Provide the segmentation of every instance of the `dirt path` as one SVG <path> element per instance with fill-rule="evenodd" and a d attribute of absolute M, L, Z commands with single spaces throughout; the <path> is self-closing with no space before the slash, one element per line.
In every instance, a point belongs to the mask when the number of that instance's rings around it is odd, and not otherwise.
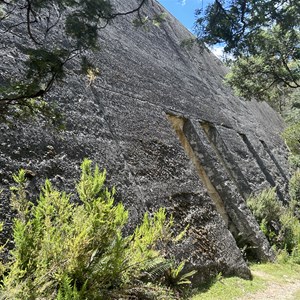
<path fill-rule="evenodd" d="M 300 279 L 290 279 L 287 275 L 282 282 L 269 282 L 264 290 L 258 292 L 254 294 L 248 295 L 238 299 L 241 300 L 266 300 L 270 299 L 275 300 L 297 300 L 294 296 L 296 292 L 300 291 Z M 271 278 L 271 276 L 263 272 L 259 271 L 251 271 L 254 276 L 265 278 Z"/>

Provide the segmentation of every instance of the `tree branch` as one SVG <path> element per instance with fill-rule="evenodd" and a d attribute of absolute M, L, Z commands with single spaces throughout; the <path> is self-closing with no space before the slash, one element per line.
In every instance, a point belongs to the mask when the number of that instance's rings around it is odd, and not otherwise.
<path fill-rule="evenodd" d="M 57 9 L 55 6 L 54 9 L 56 12 L 57 18 L 54 23 L 50 24 L 51 22 L 50 23 L 51 15 L 50 10 L 49 8 L 49 13 L 47 17 L 46 16 L 47 22 L 47 27 L 45 32 L 45 36 L 47 36 L 47 35 L 51 30 L 53 28 L 58 24 L 61 19 L 61 14 Z"/>
<path fill-rule="evenodd" d="M 63 69 L 66 63 L 71 60 L 76 56 L 80 54 L 80 49 L 74 45 L 73 50 L 69 51 L 67 55 L 61 54 L 59 58 L 60 62 L 57 63 L 53 69 L 50 63 L 50 69 L 48 72 L 44 68 L 40 76 L 38 69 L 27 83 L 22 84 L 23 89 L 17 88 L 15 91 L 7 90 L 6 94 L 2 94 L 4 98 L 0 98 L 0 112 L 7 112 L 10 105 L 17 105 L 28 106 L 30 109 L 30 100 L 36 98 L 42 98 L 49 92 L 56 80 L 58 80 L 63 73 Z M 35 34 L 32 30 L 36 28 L 31 25 L 39 22 L 39 15 L 35 12 L 32 0 L 23 0 L 25 1 L 18 5 L 13 5 L 12 13 L 16 7 L 19 9 L 21 13 L 24 12 L 24 20 L 20 23 L 11 25 L 7 31 L 11 29 L 22 25 L 26 26 L 28 37 L 36 46 L 37 50 L 40 49 L 43 44 L 40 40 L 36 38 Z M 112 12 L 107 16 L 99 16 L 98 25 L 98 29 L 104 28 L 108 25 L 110 20 L 120 16 L 126 16 L 132 14 L 137 13 L 139 18 L 142 18 L 140 13 L 141 9 L 147 0 L 141 0 L 137 7 L 131 10 L 123 12 Z M 44 11 L 44 16 L 46 16 L 46 29 L 43 29 L 45 34 L 45 39 L 47 35 L 61 20 L 62 14 L 55 6 L 50 8 L 47 6 L 48 10 Z M 52 19 L 51 12 L 52 8 L 57 12 L 57 18 Z M 13 4 L 6 0 L 0 0 L 0 4 L 6 4 L 4 5 Z M 47 87 L 39 88 L 39 83 L 44 83 Z M 100 26 L 101 19 L 104 23 L 102 27 Z M 89 20 L 86 22 L 94 22 Z M 12 33 L 16 35 L 18 33 Z"/>
<path fill-rule="evenodd" d="M 142 7 L 146 2 L 148 0 L 142 0 L 138 7 L 130 11 L 117 13 L 113 14 L 110 16 L 112 19 L 117 17 L 120 16 L 124 16 L 129 15 L 134 13 L 139 12 Z"/>
<path fill-rule="evenodd" d="M 288 86 L 292 88 L 296 88 L 300 87 L 300 83 L 298 83 L 296 79 L 295 79 L 293 74 L 288 65 L 282 54 L 281 53 L 282 62 L 284 66 L 284 67 L 289 74 L 291 81 L 296 85 L 294 86 L 289 83 Z"/>
<path fill-rule="evenodd" d="M 40 46 L 42 45 L 41 43 L 36 40 L 31 31 L 31 23 L 32 23 L 30 19 L 30 15 L 33 11 L 32 12 L 32 8 L 30 0 L 27 0 L 27 11 L 26 15 L 27 21 L 27 29 L 29 37 L 31 38 L 34 43 Z M 35 21 L 37 20 L 33 21 L 33 22 L 37 22 Z"/>

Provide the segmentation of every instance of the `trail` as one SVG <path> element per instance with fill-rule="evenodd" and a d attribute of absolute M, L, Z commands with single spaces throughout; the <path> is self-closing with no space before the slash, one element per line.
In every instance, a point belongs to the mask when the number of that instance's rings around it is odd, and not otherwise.
<path fill-rule="evenodd" d="M 297 300 L 295 297 L 295 293 L 300 291 L 300 280 L 298 279 L 289 278 L 287 275 L 283 282 L 268 282 L 265 289 L 261 291 L 257 292 L 253 294 L 248 294 L 240 298 L 237 299 L 241 300 L 266 300 L 270 299 L 275 300 Z M 264 272 L 260 271 L 251 271 L 254 276 L 265 278 L 271 278 L 271 276 Z"/>

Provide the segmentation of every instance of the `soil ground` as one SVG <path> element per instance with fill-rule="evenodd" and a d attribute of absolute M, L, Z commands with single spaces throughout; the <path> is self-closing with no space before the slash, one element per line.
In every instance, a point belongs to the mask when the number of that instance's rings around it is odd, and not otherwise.
<path fill-rule="evenodd" d="M 287 275 L 284 282 L 269 282 L 264 290 L 257 292 L 253 294 L 248 294 L 238 300 L 266 300 L 270 299 L 275 300 L 300 300 L 300 279 L 289 278 Z M 270 277 L 270 275 L 264 272 L 256 270 L 251 273 L 255 276 L 265 278 Z"/>

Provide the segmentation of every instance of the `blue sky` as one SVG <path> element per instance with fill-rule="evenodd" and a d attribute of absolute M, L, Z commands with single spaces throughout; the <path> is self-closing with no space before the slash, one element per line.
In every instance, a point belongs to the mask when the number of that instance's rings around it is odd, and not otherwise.
<path fill-rule="evenodd" d="M 212 0 L 157 0 L 170 12 L 184 25 L 190 30 L 192 31 L 193 25 L 195 21 L 195 10 L 206 6 L 210 3 L 214 1 Z"/>
<path fill-rule="evenodd" d="M 193 27 L 195 20 L 195 10 L 201 8 L 201 9 L 205 8 L 208 4 L 212 3 L 215 0 L 157 0 L 172 14 L 186 27 L 193 32 Z M 215 46 L 210 48 L 213 53 L 218 57 L 221 58 L 223 54 L 223 48 L 220 44 L 219 46 Z"/>

